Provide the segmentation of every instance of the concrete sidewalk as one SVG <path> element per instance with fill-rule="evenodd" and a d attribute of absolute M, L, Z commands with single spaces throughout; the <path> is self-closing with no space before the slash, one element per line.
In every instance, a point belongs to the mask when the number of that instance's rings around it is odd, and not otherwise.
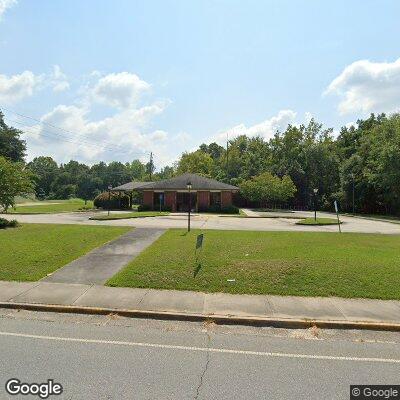
<path fill-rule="evenodd" d="M 234 295 L 219 293 L 210 293 L 145 289 L 116 288 L 93 285 L 40 282 L 25 283 L 0 281 L 0 307 L 34 309 L 52 311 L 90 313 L 98 314 L 117 313 L 130 316 L 177 319 L 198 320 L 212 319 L 218 322 L 231 323 L 259 324 L 286 327 L 308 327 L 314 325 L 323 327 L 400 330 L 400 301 L 390 301 L 358 299 L 303 297 L 259 295 Z"/>
<path fill-rule="evenodd" d="M 42 279 L 41 281 L 63 283 L 98 284 L 103 284 L 161 236 L 166 231 L 162 229 L 146 228 L 139 228 L 129 232 L 106 244 L 93 250 L 56 271 L 50 275 Z"/>

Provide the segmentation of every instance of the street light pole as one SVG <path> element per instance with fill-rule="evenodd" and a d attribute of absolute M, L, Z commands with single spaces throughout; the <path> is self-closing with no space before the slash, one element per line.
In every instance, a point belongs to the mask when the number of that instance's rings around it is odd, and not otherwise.
<path fill-rule="evenodd" d="M 191 191 L 192 185 L 190 181 L 187 183 L 187 187 L 189 194 L 189 200 L 188 217 L 188 232 L 190 232 L 190 224 L 191 208 Z"/>
<path fill-rule="evenodd" d="M 317 212 L 316 199 L 318 191 L 318 188 L 314 188 L 313 190 L 314 194 L 314 219 L 316 223 L 316 216 Z"/>
<path fill-rule="evenodd" d="M 108 216 L 110 215 L 111 199 L 111 191 L 112 187 L 110 184 L 108 187 L 109 196 L 108 211 Z"/>

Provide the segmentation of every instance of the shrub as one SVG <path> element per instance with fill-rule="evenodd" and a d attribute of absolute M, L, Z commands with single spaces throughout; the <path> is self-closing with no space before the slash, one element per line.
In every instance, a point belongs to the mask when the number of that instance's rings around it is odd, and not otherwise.
<path fill-rule="evenodd" d="M 17 220 L 13 220 L 9 221 L 7 219 L 1 218 L 0 219 L 0 229 L 4 229 L 8 228 L 17 227 L 18 225 L 18 224 Z"/>
<path fill-rule="evenodd" d="M 152 209 L 152 207 L 148 205 L 142 204 L 140 205 L 139 205 L 137 209 L 139 212 L 144 211 L 151 211 Z"/>
<path fill-rule="evenodd" d="M 117 192 L 103 192 L 97 196 L 94 200 L 94 205 L 96 208 L 111 209 L 129 209 L 129 196 L 125 194 L 121 194 L 121 195 Z"/>
<path fill-rule="evenodd" d="M 221 207 L 217 205 L 213 205 L 215 206 L 203 207 L 199 208 L 199 212 L 219 213 L 220 214 L 239 214 L 239 208 L 235 206 L 231 205 L 229 206 Z"/>
<path fill-rule="evenodd" d="M 240 211 L 239 208 L 233 205 L 231 205 L 229 206 L 221 207 L 221 208 L 220 212 L 224 214 L 239 214 Z"/>

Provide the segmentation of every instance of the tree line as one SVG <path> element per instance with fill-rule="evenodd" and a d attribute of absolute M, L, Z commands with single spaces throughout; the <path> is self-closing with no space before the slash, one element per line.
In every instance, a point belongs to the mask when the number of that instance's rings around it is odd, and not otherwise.
<path fill-rule="evenodd" d="M 22 131 L 6 125 L 0 111 L 0 196 L 10 185 L 4 177 L 19 174 L 18 180 L 24 192 L 34 191 L 37 197 L 43 199 L 63 199 L 73 197 L 92 199 L 110 185 L 114 187 L 130 181 L 151 181 L 169 178 L 187 172 L 196 173 L 241 187 L 241 194 L 248 200 L 265 206 L 271 203 L 304 208 L 312 207 L 314 189 L 318 189 L 318 207 L 332 210 L 333 201 L 337 200 L 343 210 L 365 213 L 400 214 L 400 115 L 371 114 L 369 118 L 359 120 L 352 126 L 342 127 L 339 134 L 335 136 L 333 130 L 313 120 L 301 126 L 288 125 L 284 132 L 277 131 L 273 138 L 267 140 L 261 137 L 248 137 L 243 135 L 230 140 L 225 148 L 216 143 L 203 144 L 194 152 L 184 153 L 174 165 L 166 166 L 157 172 L 151 159 L 147 164 L 137 160 L 127 163 L 115 161 L 109 163 L 101 162 L 90 166 L 73 160 L 61 165 L 48 156 L 39 156 L 26 164 L 26 144 L 20 137 Z M 4 173 L 12 167 L 15 172 Z"/>
<path fill-rule="evenodd" d="M 333 129 L 324 127 L 313 119 L 307 124 L 298 126 L 290 125 L 282 132 L 277 131 L 273 138 L 266 140 L 260 137 L 240 136 L 228 142 L 227 149 L 215 143 L 201 145 L 195 152 L 183 154 L 176 168 L 177 172 L 197 172 L 241 187 L 243 194 L 250 183 L 254 183 L 254 177 L 259 177 L 266 173 L 293 181 L 296 190 L 288 202 L 293 207 L 311 208 L 314 200 L 314 190 L 317 189 L 318 208 L 332 210 L 334 199 L 339 202 L 341 210 L 350 212 L 354 210 L 360 213 L 400 214 L 400 114 L 386 115 L 382 113 L 378 115 L 372 114 L 366 119 L 359 119 L 354 125 L 342 127 L 338 135 L 334 135 Z"/>

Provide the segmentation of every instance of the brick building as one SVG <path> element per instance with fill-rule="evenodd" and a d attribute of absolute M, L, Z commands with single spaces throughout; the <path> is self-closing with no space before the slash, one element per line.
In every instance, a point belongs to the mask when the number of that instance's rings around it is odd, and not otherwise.
<path fill-rule="evenodd" d="M 151 209 L 157 210 L 161 208 L 165 207 L 174 211 L 187 211 L 190 203 L 193 211 L 204 211 L 211 207 L 215 208 L 224 207 L 232 205 L 232 201 L 233 193 L 237 192 L 240 188 L 194 174 L 184 174 L 170 179 L 136 185 L 134 189 L 143 193 L 143 205 L 147 206 Z M 134 185 L 127 184 L 112 190 L 117 190 L 123 187 L 127 188 Z M 188 184 L 192 184 L 189 194 Z"/>

